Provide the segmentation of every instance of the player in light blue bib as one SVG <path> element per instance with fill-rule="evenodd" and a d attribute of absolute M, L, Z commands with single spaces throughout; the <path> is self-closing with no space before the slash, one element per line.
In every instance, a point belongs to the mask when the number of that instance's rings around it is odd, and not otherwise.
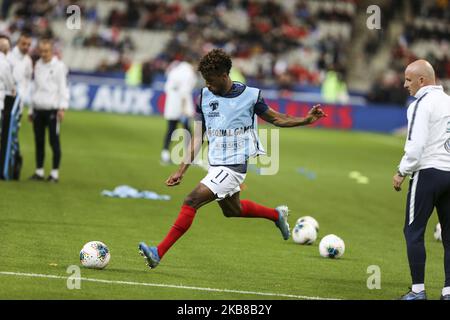
<path fill-rule="evenodd" d="M 248 200 L 240 200 L 240 187 L 246 176 L 248 159 L 265 153 L 257 135 L 257 116 L 268 122 L 280 127 L 293 127 L 311 124 L 326 116 L 319 105 L 314 106 L 305 117 L 295 117 L 277 112 L 269 107 L 262 98 L 260 90 L 231 80 L 229 74 L 232 65 L 231 58 L 223 51 L 219 49 L 214 49 L 202 58 L 199 65 L 199 70 L 206 82 L 206 87 L 202 89 L 197 107 L 196 119 L 202 122 L 201 131 L 193 136 L 191 143 L 191 152 L 187 160 L 181 164 L 178 170 L 167 179 L 166 184 L 171 187 L 180 184 L 185 173 L 202 146 L 205 133 L 208 140 L 209 149 L 208 154 L 208 159 L 210 167 L 207 175 L 185 199 L 178 217 L 166 237 L 156 246 L 149 246 L 142 241 L 139 245 L 140 253 L 144 256 L 149 267 L 154 269 L 168 250 L 189 228 L 198 209 L 208 203 L 217 200 L 225 217 L 264 218 L 273 221 L 280 230 L 284 240 L 289 239 L 290 235 L 288 220 L 288 207 L 284 205 L 273 208 L 266 207 Z"/>

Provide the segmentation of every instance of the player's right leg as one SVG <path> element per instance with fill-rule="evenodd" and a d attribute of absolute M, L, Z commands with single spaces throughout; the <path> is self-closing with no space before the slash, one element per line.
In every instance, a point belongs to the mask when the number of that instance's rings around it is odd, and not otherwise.
<path fill-rule="evenodd" d="M 424 235 L 427 223 L 434 209 L 434 203 L 435 183 L 436 177 L 432 169 L 419 170 L 414 174 L 410 182 L 409 190 L 407 198 L 406 213 L 404 229 L 404 234 L 407 246 L 407 252 L 412 281 L 412 286 L 411 291 L 403 296 L 401 300 L 416 300 L 426 298 L 424 281 L 425 275 L 425 268 L 426 254 L 424 240 Z"/>
<path fill-rule="evenodd" d="M 148 266 L 151 268 L 155 268 L 166 253 L 172 246 L 190 227 L 194 219 L 197 210 L 204 205 L 216 199 L 215 194 L 211 192 L 211 190 L 201 183 L 185 198 L 180 212 L 175 222 L 164 239 L 155 247 L 149 247 L 143 241 L 139 245 L 139 252 L 146 258 Z"/>

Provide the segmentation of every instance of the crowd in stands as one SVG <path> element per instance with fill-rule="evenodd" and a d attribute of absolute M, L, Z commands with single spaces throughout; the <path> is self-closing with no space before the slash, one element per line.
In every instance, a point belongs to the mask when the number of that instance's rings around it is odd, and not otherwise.
<path fill-rule="evenodd" d="M 62 45 L 69 45 L 66 43 L 62 44 L 52 29 L 50 22 L 54 19 L 62 18 L 66 18 L 68 14 L 66 10 L 69 5 L 79 5 L 82 18 L 85 22 L 91 22 L 95 24 L 95 28 L 86 33 L 83 28 L 74 36 L 71 45 L 78 47 L 91 47 L 111 49 L 111 56 L 115 57 L 112 62 L 103 61 L 98 67 L 98 71 L 125 71 L 130 64 L 130 62 L 125 53 L 135 50 L 135 44 L 132 39 L 128 34 L 124 33 L 123 28 L 118 27 L 106 28 L 101 28 L 102 24 L 98 16 L 97 7 L 95 3 L 87 1 L 78 1 L 60 0 L 56 1 L 40 0 L 5 0 L 2 2 L 1 17 L 9 17 L 9 20 L 4 19 L 4 23 L 0 23 L 0 31 L 10 36 L 12 43 L 16 42 L 21 32 L 25 30 L 32 35 L 35 43 L 37 39 L 45 37 L 55 39 L 55 44 L 56 54 L 60 55 Z M 31 58 L 36 59 L 37 57 L 36 46 L 32 44 Z"/>
<path fill-rule="evenodd" d="M 176 3 L 172 3 L 165 1 L 154 1 L 152 2 L 140 0 L 127 0 L 125 9 L 121 10 L 117 8 L 112 9 L 107 18 L 106 24 L 112 27 L 129 28 L 135 28 L 151 30 L 179 30 L 182 17 L 182 8 L 180 4 Z"/>
<path fill-rule="evenodd" d="M 206 52 L 214 47 L 222 47 L 236 59 L 243 61 L 241 70 L 247 78 L 270 84 L 277 84 L 282 88 L 289 89 L 293 84 L 304 85 L 320 85 L 328 70 L 335 70 L 342 75 L 346 74 L 348 44 L 350 40 L 352 25 L 356 9 L 355 0 L 318 2 L 302 0 L 296 2 L 293 7 L 287 7 L 282 1 L 233 0 L 203 0 L 188 2 L 183 6 L 173 1 L 155 1 L 133 0 L 123 1 L 121 7 L 113 7 L 102 22 L 99 16 L 95 2 L 61 0 L 55 1 L 33 0 L 3 0 L 2 15 L 8 15 L 8 11 L 15 3 L 15 11 L 10 14 L 10 23 L 8 33 L 13 35 L 26 26 L 37 37 L 54 35 L 49 20 L 67 16 L 65 9 L 69 4 L 79 4 L 84 19 L 99 26 L 88 31 L 82 29 L 73 37 L 71 45 L 79 47 L 92 47 L 112 49 L 115 61 L 103 61 L 98 67 L 98 71 L 114 71 L 125 70 L 130 64 L 127 53 L 136 49 L 135 43 L 126 33 L 127 28 L 136 28 L 144 30 L 171 30 L 173 36 L 164 50 L 156 58 L 143 62 L 143 82 L 150 83 L 156 73 L 164 73 L 168 65 L 175 59 L 192 59 L 197 60 Z M 319 27 L 325 23 L 333 23 L 347 26 L 346 33 L 328 34 Z M 297 58 L 288 57 L 291 52 L 297 52 Z M 245 68 L 247 61 L 251 61 L 252 68 Z M 239 23 L 233 25 L 232 20 L 238 18 Z M 235 15 L 231 18 L 226 14 L 230 12 Z"/>
<path fill-rule="evenodd" d="M 142 64 L 142 82 L 150 85 L 156 74 L 163 74 L 172 61 L 186 59 L 198 61 L 203 54 L 214 47 L 221 47 L 234 57 L 236 65 L 248 80 L 277 86 L 282 89 L 291 89 L 297 85 L 320 86 L 330 70 L 337 73 L 339 78 L 345 82 L 348 67 L 352 67 L 348 57 L 357 6 L 357 0 L 329 1 L 300 0 L 287 2 L 271 0 L 264 1 L 252 0 L 206 0 L 186 1 L 181 4 L 176 1 L 160 1 L 128 0 L 120 2 L 120 6 L 113 6 L 103 19 L 100 17 L 96 1 L 42 0 L 3 0 L 0 15 L 6 19 L 0 20 L 0 32 L 6 32 L 14 42 L 22 30 L 29 30 L 35 38 L 54 36 L 50 20 L 67 17 L 65 10 L 70 3 L 80 5 L 84 21 L 92 23 L 95 27 L 88 30 L 82 29 L 73 37 L 71 45 L 77 47 L 93 47 L 111 50 L 111 59 L 98 65 L 97 71 L 126 71 L 132 63 L 128 54 L 136 50 L 136 44 L 129 34 L 130 30 L 170 31 L 172 35 L 164 50 Z M 450 9 L 449 0 L 410 0 L 410 19 L 406 20 L 403 33 L 392 50 L 387 72 L 373 80 L 373 87 L 368 94 L 368 100 L 375 102 L 403 104 L 407 96 L 403 86 L 403 70 L 408 63 L 419 57 L 428 59 L 435 68 L 439 79 L 450 79 Z M 383 15 L 381 31 L 368 33 L 365 51 L 368 60 L 375 55 L 382 44 L 386 42 L 389 25 L 397 12 L 404 12 L 405 1 L 386 0 L 382 9 Z M 337 32 L 327 32 L 326 24 Z M 56 49 L 63 45 L 57 41 Z"/>
<path fill-rule="evenodd" d="M 21 33 L 25 32 L 31 35 L 33 39 L 30 55 L 34 62 L 38 59 L 37 47 L 36 44 L 38 39 L 43 38 L 51 38 L 55 40 L 54 47 L 57 56 L 61 56 L 61 49 L 63 45 L 55 35 L 54 31 L 51 26 L 51 20 L 55 18 L 66 16 L 65 11 L 69 1 L 24 0 L 3 0 L 0 15 L 0 33 L 8 35 L 13 43 L 17 41 Z"/>
<path fill-rule="evenodd" d="M 221 47 L 238 60 L 253 60 L 257 66 L 251 69 L 246 68 L 242 70 L 247 78 L 278 85 L 283 88 L 292 86 L 292 84 L 311 85 L 319 85 L 324 78 L 326 71 L 330 69 L 344 72 L 347 64 L 346 55 L 350 39 L 340 35 L 336 36 L 320 34 L 319 23 L 333 22 L 348 25 L 350 31 L 355 12 L 354 1 L 348 1 L 342 6 L 321 6 L 311 11 L 310 1 L 298 1 L 294 8 L 287 8 L 279 2 L 271 1 L 264 2 L 251 0 L 234 1 L 214 0 L 201 0 L 185 11 L 178 7 L 167 10 L 161 9 L 162 18 L 158 19 L 161 23 L 152 25 L 141 23 L 142 28 L 167 28 L 163 21 L 170 21 L 170 26 L 176 30 L 165 50 L 155 59 L 147 63 L 147 67 L 154 72 L 162 72 L 167 64 L 176 59 L 190 58 L 197 59 L 213 47 Z M 246 28 L 233 27 L 225 13 L 234 12 L 233 17 L 238 18 Z M 287 53 L 297 51 L 302 55 L 314 57 L 306 61 L 287 58 Z M 145 21 L 146 13 L 141 13 L 140 21 Z M 120 18 L 121 24 L 126 24 L 126 20 Z M 169 16 L 164 16 L 168 12 L 174 12 Z M 128 15 L 123 13 L 123 17 Z"/>
<path fill-rule="evenodd" d="M 375 81 L 373 87 L 368 96 L 369 100 L 373 102 L 387 102 L 399 104 L 403 104 L 407 97 L 403 86 L 404 76 L 403 74 L 405 66 L 419 58 L 427 59 L 434 67 L 438 80 L 446 86 L 450 79 L 450 4 L 448 0 L 435 0 L 429 1 L 411 0 L 411 14 L 408 21 L 405 23 L 403 31 L 397 42 L 391 50 L 390 60 L 388 66 L 389 71 L 385 73 Z"/>

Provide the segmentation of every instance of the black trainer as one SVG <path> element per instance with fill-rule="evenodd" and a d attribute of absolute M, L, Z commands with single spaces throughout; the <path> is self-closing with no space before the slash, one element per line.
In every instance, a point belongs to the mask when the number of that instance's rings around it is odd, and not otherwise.
<path fill-rule="evenodd" d="M 44 177 L 39 175 L 35 173 L 30 177 L 29 176 L 29 180 L 40 181 L 44 181 Z"/>
<path fill-rule="evenodd" d="M 59 179 L 52 177 L 54 176 L 49 175 L 46 180 L 48 182 L 58 183 Z"/>
<path fill-rule="evenodd" d="M 445 300 L 450 301 L 450 294 L 446 294 L 448 295 L 441 295 L 440 300 Z"/>

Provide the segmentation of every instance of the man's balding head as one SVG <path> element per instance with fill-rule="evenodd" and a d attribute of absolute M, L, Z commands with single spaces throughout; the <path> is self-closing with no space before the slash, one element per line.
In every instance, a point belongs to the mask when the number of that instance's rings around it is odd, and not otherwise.
<path fill-rule="evenodd" d="M 409 92 L 411 96 L 414 96 L 420 88 L 430 85 L 435 85 L 435 74 L 434 70 L 432 66 L 428 61 L 424 60 L 416 60 L 407 66 L 405 70 L 405 81 L 404 86 Z"/>
<path fill-rule="evenodd" d="M 5 36 L 0 36 L 0 52 L 7 54 L 9 52 L 10 48 L 10 43 L 9 38 L 8 38 Z"/>

